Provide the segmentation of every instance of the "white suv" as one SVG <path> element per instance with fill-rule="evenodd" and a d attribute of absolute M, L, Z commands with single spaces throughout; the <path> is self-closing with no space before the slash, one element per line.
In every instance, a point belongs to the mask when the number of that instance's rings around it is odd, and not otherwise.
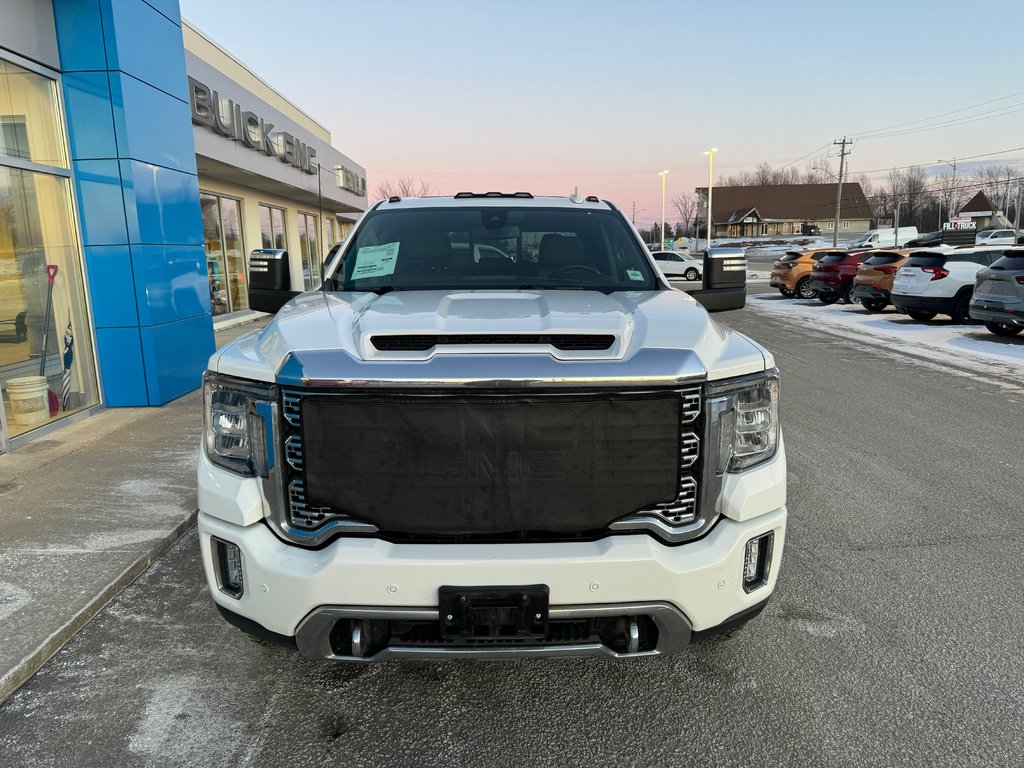
<path fill-rule="evenodd" d="M 977 272 L 1002 256 L 1004 248 L 973 247 L 949 251 L 931 250 L 914 253 L 897 272 L 891 294 L 893 303 L 897 310 L 919 321 L 929 321 L 939 314 L 949 315 L 957 324 L 970 320 L 969 307 L 975 284 Z"/>
<path fill-rule="evenodd" d="M 976 237 L 976 245 L 982 246 L 1007 245 L 1015 245 L 1015 231 L 1012 229 L 993 229 L 979 232 Z"/>
<path fill-rule="evenodd" d="M 701 279 L 703 262 L 701 258 L 687 252 L 669 251 L 653 251 L 652 255 L 662 273 L 667 277 L 681 277 L 689 281 L 695 281 Z"/>

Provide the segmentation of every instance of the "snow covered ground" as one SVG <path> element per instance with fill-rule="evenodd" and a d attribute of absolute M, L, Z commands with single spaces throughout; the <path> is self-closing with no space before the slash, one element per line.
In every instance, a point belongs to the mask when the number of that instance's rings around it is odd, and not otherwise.
<path fill-rule="evenodd" d="M 1019 383 L 1024 374 L 1024 335 L 1009 338 L 997 337 L 980 324 L 958 325 L 941 316 L 932 322 L 920 323 L 890 308 L 879 314 L 868 313 L 859 304 L 822 306 L 819 302 L 787 299 L 775 292 L 748 295 L 747 306 L 757 312 L 792 318 L 795 322 L 810 324 L 828 333 L 871 343 L 882 353 L 908 354 L 944 365 L 951 365 L 963 369 L 970 369 L 996 379 L 1009 375 Z"/>

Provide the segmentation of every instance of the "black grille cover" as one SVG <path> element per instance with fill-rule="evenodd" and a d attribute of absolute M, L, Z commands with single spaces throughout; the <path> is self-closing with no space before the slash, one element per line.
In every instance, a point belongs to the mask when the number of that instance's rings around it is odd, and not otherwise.
<path fill-rule="evenodd" d="M 628 513 L 676 498 L 679 485 L 679 427 L 681 400 L 677 392 L 635 394 L 523 396 L 307 396 L 302 404 L 307 503 L 374 523 L 383 531 L 443 535 L 530 532 L 597 531 Z"/>

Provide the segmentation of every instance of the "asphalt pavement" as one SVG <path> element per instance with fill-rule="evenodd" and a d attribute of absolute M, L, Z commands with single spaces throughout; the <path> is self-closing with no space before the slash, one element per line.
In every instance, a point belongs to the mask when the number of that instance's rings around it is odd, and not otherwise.
<path fill-rule="evenodd" d="M 1019 765 L 1024 761 L 1024 665 L 1020 518 L 1024 486 L 1020 465 L 1024 380 L 994 383 L 968 370 L 946 372 L 915 358 L 881 353 L 873 344 L 817 332 L 812 325 L 747 309 L 718 317 L 772 349 L 782 372 L 782 415 L 789 460 L 789 529 L 777 590 L 765 613 L 734 640 L 696 645 L 682 656 L 644 661 L 564 660 L 333 665 L 257 644 L 223 622 L 206 593 L 193 530 L 119 596 L 0 709 L 0 766 L 203 766 L 752 765 L 846 766 Z"/>

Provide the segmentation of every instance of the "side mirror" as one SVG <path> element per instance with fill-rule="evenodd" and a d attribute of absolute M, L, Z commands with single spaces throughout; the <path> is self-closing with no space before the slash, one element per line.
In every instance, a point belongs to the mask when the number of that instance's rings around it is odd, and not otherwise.
<path fill-rule="evenodd" d="M 740 309 L 745 307 L 747 262 L 745 252 L 738 248 L 713 248 L 703 251 L 704 263 L 702 288 L 688 291 L 710 313 Z"/>
<path fill-rule="evenodd" d="M 249 305 L 253 310 L 275 314 L 282 306 L 300 293 L 291 289 L 290 270 L 288 252 L 283 249 L 261 249 L 252 251 L 249 258 Z"/>

